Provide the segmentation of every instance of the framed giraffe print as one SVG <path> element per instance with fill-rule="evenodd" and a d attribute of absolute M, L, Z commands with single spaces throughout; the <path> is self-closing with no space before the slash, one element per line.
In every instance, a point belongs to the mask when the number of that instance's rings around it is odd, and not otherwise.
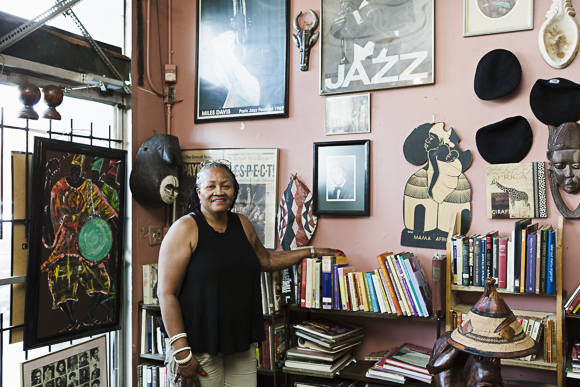
<path fill-rule="evenodd" d="M 526 163 L 501 164 L 486 165 L 486 197 L 488 218 L 493 219 L 536 218 L 547 218 L 545 162 L 528 162 Z"/>

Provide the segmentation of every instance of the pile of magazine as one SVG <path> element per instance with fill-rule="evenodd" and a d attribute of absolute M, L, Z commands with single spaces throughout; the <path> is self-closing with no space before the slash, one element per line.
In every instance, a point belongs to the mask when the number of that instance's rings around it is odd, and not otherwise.
<path fill-rule="evenodd" d="M 431 385 L 432 375 L 425 369 L 433 350 L 405 343 L 400 346 L 392 349 L 380 360 L 371 368 L 367 372 L 366 377 L 404 384 L 407 378 L 414 379 Z"/>
<path fill-rule="evenodd" d="M 310 320 L 294 325 L 295 333 L 298 338 L 298 346 L 292 348 L 287 351 L 284 370 L 291 373 L 305 374 L 331 378 L 356 359 L 351 353 L 352 347 L 361 343 L 363 336 L 362 327 L 324 318 Z"/>

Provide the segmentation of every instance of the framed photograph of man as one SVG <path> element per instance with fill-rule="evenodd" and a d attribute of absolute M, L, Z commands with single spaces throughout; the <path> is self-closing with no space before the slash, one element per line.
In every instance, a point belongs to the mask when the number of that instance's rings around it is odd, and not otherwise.
<path fill-rule="evenodd" d="M 94 335 L 120 328 L 120 306 L 122 298 L 123 237 L 125 210 L 126 151 L 35 137 L 32 176 L 30 231 L 24 330 L 24 350 Z"/>
<path fill-rule="evenodd" d="M 463 36 L 473 36 L 524 30 L 533 30 L 534 0 L 506 0 L 502 1 L 484 0 L 464 0 L 464 7 Z"/>
<path fill-rule="evenodd" d="M 328 142 L 314 143 L 314 154 L 313 158 L 314 172 L 313 194 L 314 200 L 314 214 L 321 215 L 370 216 L 370 140 L 354 141 Z"/>
<path fill-rule="evenodd" d="M 106 336 L 102 335 L 79 344 L 74 345 L 32 360 L 27 361 L 21 364 L 21 387 L 64 387 L 75 386 L 108 387 L 107 368 Z"/>
<path fill-rule="evenodd" d="M 266 118 L 279 118 L 288 117 L 288 69 L 289 31 L 288 26 L 289 0 L 197 0 L 197 31 L 195 85 L 195 123 Z"/>
<path fill-rule="evenodd" d="M 321 58 L 320 95 L 334 94 L 430 84 L 434 83 L 434 0 L 373 0 L 367 1 L 321 0 Z"/>
<path fill-rule="evenodd" d="M 325 112 L 325 135 L 343 134 L 366 133 L 370 133 L 370 93 L 363 94 L 358 94 L 339 96 L 329 96 L 325 98 L 326 107 Z"/>

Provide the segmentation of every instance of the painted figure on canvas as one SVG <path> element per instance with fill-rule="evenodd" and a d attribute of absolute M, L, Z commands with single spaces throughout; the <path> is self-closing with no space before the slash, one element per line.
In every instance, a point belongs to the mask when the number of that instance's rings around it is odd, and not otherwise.
<path fill-rule="evenodd" d="M 460 140 L 454 129 L 445 129 L 444 123 L 422 124 L 413 130 L 404 143 L 403 153 L 407 161 L 414 165 L 420 165 L 426 162 L 425 166 L 411 176 L 405 187 L 404 202 L 404 218 L 405 228 L 402 232 L 401 239 L 401 244 L 407 246 L 423 247 L 445 249 L 447 236 L 451 221 L 455 213 L 461 213 L 461 220 L 462 232 L 467 232 L 471 222 L 471 185 L 463 173 L 471 164 L 472 156 L 470 150 L 464 151 L 458 145 Z"/>
<path fill-rule="evenodd" d="M 96 184 L 89 179 L 85 179 L 83 168 L 86 156 L 82 154 L 73 154 L 69 174 L 52 185 L 52 178 L 60 169 L 60 162 L 52 160 L 48 162 L 45 174 L 45 223 L 43 229 L 43 241 L 46 248 L 52 249 L 52 254 L 42 263 L 40 270 L 48 273 L 49 288 L 53 298 L 53 309 L 60 309 L 66 316 L 70 323 L 61 332 L 80 330 L 81 323 L 87 326 L 94 326 L 102 323 L 95 318 L 95 311 L 108 296 L 110 288 L 110 278 L 103 260 L 109 255 L 117 229 L 117 212 L 104 196 Z M 76 318 L 74 305 L 78 300 L 77 291 L 79 284 L 83 285 L 87 294 L 92 298 L 90 310 L 81 322 Z M 85 227 L 90 231 L 91 239 L 84 245 L 83 232 Z M 97 246 L 91 246 L 92 242 L 97 242 Z"/>

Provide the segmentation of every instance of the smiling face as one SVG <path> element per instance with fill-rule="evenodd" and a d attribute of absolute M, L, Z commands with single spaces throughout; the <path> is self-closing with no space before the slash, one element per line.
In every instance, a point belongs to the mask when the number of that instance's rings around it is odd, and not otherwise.
<path fill-rule="evenodd" d="M 550 160 L 551 169 L 556 173 L 554 173 L 558 185 L 566 192 L 570 194 L 576 194 L 580 189 L 580 150 L 576 149 L 572 149 L 568 150 L 563 150 L 553 151 Z"/>
<path fill-rule="evenodd" d="M 197 183 L 196 191 L 199 197 L 202 212 L 226 212 L 231 206 L 234 200 L 234 182 L 229 173 L 222 168 L 214 167 L 200 171 L 201 174 Z"/>

